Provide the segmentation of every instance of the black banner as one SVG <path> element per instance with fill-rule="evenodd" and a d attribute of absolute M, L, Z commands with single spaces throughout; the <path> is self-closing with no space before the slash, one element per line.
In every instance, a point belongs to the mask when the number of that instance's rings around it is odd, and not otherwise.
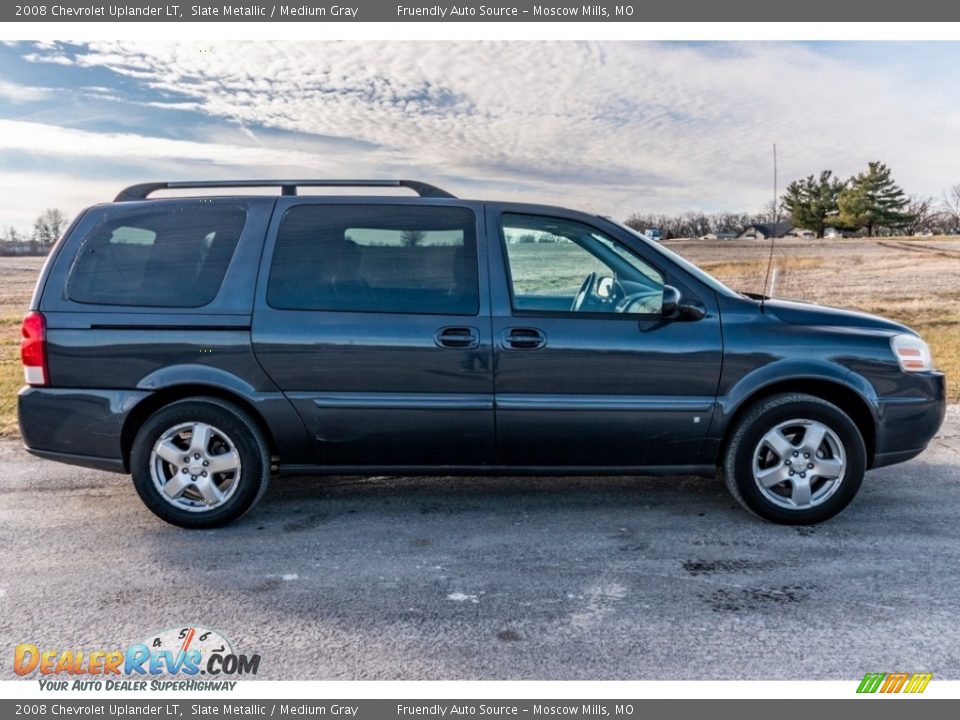
<path fill-rule="evenodd" d="M 740 720 L 789 720 L 831 715 L 876 720 L 896 720 L 909 713 L 911 720 L 923 720 L 955 716 L 960 702 L 951 700 L 888 699 L 851 700 L 692 700 L 640 699 L 607 701 L 591 699 L 579 700 L 384 700 L 328 700 L 301 699 L 280 701 L 220 700 L 179 698 L 167 700 L 0 700 L 0 717 L 51 718 L 75 717 L 88 718 L 128 718 L 132 717 L 173 718 L 248 718 L 350 720 L 447 720 L 515 718 L 575 718 L 587 720 L 618 718 L 625 720 L 649 720 L 676 716 L 697 717 L 736 717 Z M 903 701 L 912 704 L 908 711 L 903 705 Z"/>
<path fill-rule="evenodd" d="M 482 3 L 471 0 L 460 2 L 431 2 L 427 0 L 345 0 L 341 3 L 324 0 L 296 0 L 292 2 L 214 2 L 203 0 L 189 4 L 172 4 L 134 0 L 123 2 L 101 2 L 97 0 L 38 0 L 21 4 L 5 4 L 0 7 L 1 22 L 398 22 L 680 22 L 693 20 L 706 22 L 809 21 L 849 22 L 940 22 L 960 20 L 960 3 L 944 3 L 937 0 L 918 0 L 909 4 L 881 0 L 871 3 L 865 19 L 863 3 L 837 3 L 830 0 L 809 0 L 803 3 L 771 3 L 766 0 L 730 0 L 720 3 L 703 0 L 680 0 L 676 2 L 610 2 L 586 3 L 567 0 L 498 0 Z"/>

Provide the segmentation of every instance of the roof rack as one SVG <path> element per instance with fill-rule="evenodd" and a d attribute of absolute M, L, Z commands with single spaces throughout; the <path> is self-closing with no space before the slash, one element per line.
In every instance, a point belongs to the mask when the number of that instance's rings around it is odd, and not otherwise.
<path fill-rule="evenodd" d="M 282 196 L 296 196 L 298 187 L 404 187 L 415 191 L 420 197 L 431 198 L 444 198 L 455 199 L 454 195 L 427 183 L 413 180 L 326 179 L 279 179 L 275 180 L 196 181 L 153 182 L 132 185 L 126 188 L 117 195 L 113 202 L 137 201 L 147 199 L 149 195 L 159 190 L 172 189 L 229 188 L 256 187 L 280 187 Z"/>

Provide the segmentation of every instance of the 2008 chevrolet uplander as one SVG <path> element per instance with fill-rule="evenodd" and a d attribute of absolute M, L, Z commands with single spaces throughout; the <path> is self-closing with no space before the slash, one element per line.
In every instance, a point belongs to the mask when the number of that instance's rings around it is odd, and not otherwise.
<path fill-rule="evenodd" d="M 22 355 L 28 385 L 18 396 L 21 431 L 30 453 L 64 462 L 131 474 L 138 494 L 158 517 L 184 527 L 214 527 L 239 517 L 260 498 L 272 472 L 345 474 L 612 473 L 712 474 L 719 468 L 733 496 L 749 510 L 776 523 L 806 524 L 832 517 L 854 498 L 866 470 L 908 460 L 922 451 L 944 419 L 945 385 L 923 340 L 903 325 L 865 314 L 738 294 L 671 252 L 609 219 L 555 207 L 461 200 L 420 181 L 287 181 L 144 183 L 82 213 L 59 241 L 42 272 L 23 329 Z M 410 187 L 419 197 L 297 195 L 299 186 Z M 280 186 L 282 194 L 147 198 L 157 189 Z"/>

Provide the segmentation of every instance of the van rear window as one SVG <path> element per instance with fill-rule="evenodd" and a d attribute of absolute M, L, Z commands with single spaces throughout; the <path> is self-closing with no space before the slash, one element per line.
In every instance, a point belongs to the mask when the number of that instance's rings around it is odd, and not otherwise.
<path fill-rule="evenodd" d="M 81 303 L 151 307 L 199 307 L 210 303 L 218 293 L 246 219 L 245 209 L 235 206 L 165 205 L 150 210 L 133 212 L 119 217 L 112 214 L 94 230 L 81 247 L 67 282 L 67 295 L 70 300 Z"/>

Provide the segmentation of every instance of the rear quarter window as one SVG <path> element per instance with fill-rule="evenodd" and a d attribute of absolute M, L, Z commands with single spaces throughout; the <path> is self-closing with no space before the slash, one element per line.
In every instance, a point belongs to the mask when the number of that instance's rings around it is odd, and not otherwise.
<path fill-rule="evenodd" d="M 166 205 L 116 216 L 108 215 L 81 244 L 67 280 L 66 293 L 69 300 L 80 303 L 150 307 L 199 307 L 210 303 L 218 293 L 246 220 L 245 210 L 238 206 L 208 206 L 192 205 Z"/>

